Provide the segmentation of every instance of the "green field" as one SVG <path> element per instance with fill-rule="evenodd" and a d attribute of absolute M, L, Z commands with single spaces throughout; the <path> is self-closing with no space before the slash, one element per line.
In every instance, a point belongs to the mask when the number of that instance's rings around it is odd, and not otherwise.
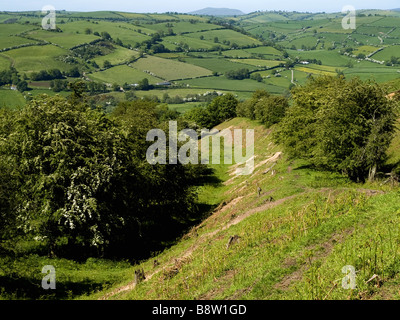
<path fill-rule="evenodd" d="M 56 59 L 57 58 L 67 53 L 67 51 L 58 47 L 51 45 L 47 45 L 43 46 L 39 46 L 22 48 L 8 51 L 3 53 L 4 56 L 8 56 L 14 61 L 14 65 L 17 70 L 23 73 L 37 72 L 41 70 L 45 70 L 57 68 L 61 70 L 70 70 L 71 66 Z"/>
<path fill-rule="evenodd" d="M 88 75 L 89 78 L 93 80 L 111 84 L 118 83 L 116 84 L 123 85 L 124 83 L 133 84 L 138 83 L 145 78 L 147 78 L 150 84 L 155 84 L 163 81 L 162 79 L 152 76 L 144 72 L 126 65 L 119 66 L 113 67 L 104 71 L 98 72 L 93 73 Z"/>
<path fill-rule="evenodd" d="M 246 64 L 247 59 L 232 61 L 227 59 L 221 58 L 207 58 L 199 59 L 191 58 L 187 58 L 184 60 L 191 64 L 195 65 L 217 72 L 224 73 L 228 71 L 241 69 L 246 68 L 251 71 L 255 69 L 255 67 L 250 65 Z"/>
<path fill-rule="evenodd" d="M 2 24 L 0 30 L 0 49 L 8 48 L 24 44 L 36 43 L 36 41 L 17 36 L 23 32 L 30 30 L 34 28 L 33 26 L 25 25 L 14 23 L 10 24 Z"/>
<path fill-rule="evenodd" d="M 238 49 L 232 49 L 234 50 L 229 50 L 225 51 L 222 53 L 224 57 L 231 58 L 248 58 L 252 57 L 252 54 L 248 51 L 252 49 L 248 49 L 244 50 Z"/>
<path fill-rule="evenodd" d="M 251 59 L 231 59 L 230 61 L 237 63 L 240 63 L 249 65 L 254 66 L 258 68 L 264 68 L 262 67 L 270 68 L 275 67 L 281 64 L 283 62 L 281 61 L 271 60 Z"/>
<path fill-rule="evenodd" d="M 215 45 L 213 42 L 205 40 L 200 40 L 196 33 L 196 37 L 192 37 L 190 36 L 194 34 L 186 34 L 188 35 L 174 36 L 169 36 L 165 38 L 164 37 L 163 43 L 165 47 L 172 51 L 176 50 L 176 47 L 182 47 L 186 44 L 189 48 L 189 50 L 200 50 L 198 49 L 208 50 L 212 49 Z M 227 48 L 226 46 L 223 47 Z"/>
<path fill-rule="evenodd" d="M 60 33 L 53 32 L 42 30 L 34 31 L 29 33 L 29 36 L 33 38 L 50 42 L 58 45 L 62 47 L 67 49 L 71 48 L 80 44 L 89 43 L 99 38 L 93 35 L 68 33 L 64 32 Z"/>
<path fill-rule="evenodd" d="M 140 55 L 137 51 L 131 50 L 121 47 L 116 46 L 116 49 L 111 53 L 105 56 L 100 56 L 93 59 L 101 68 L 106 60 L 107 60 L 113 65 L 131 61 L 135 59 Z"/>
<path fill-rule="evenodd" d="M 379 47 L 371 46 L 360 46 L 354 51 L 353 52 L 354 55 L 363 54 L 367 56 L 368 55 L 374 52 L 379 49 Z"/>
<path fill-rule="evenodd" d="M 5 36 L 7 37 L 2 37 L 0 41 L 0 49 L 10 48 L 13 47 L 25 44 L 33 44 L 37 43 L 37 41 L 23 38 L 22 37 L 14 36 Z"/>
<path fill-rule="evenodd" d="M 219 90 L 231 91 L 238 92 L 246 92 L 250 93 L 256 90 L 263 89 L 275 94 L 281 94 L 287 89 L 276 85 L 260 83 L 256 81 L 248 79 L 242 80 L 229 80 L 223 76 L 218 77 L 213 77 L 196 79 L 180 81 L 178 83 L 185 85 L 187 85 L 192 88 L 204 88 L 212 90 L 214 89 Z"/>
<path fill-rule="evenodd" d="M 353 54 L 370 54 L 380 47 L 387 46 L 384 50 L 377 53 L 371 58 L 386 61 L 393 56 L 399 57 L 399 45 L 389 45 L 393 43 L 400 43 L 399 15 L 390 11 L 369 11 L 362 17 L 357 17 L 357 30 L 345 30 L 341 28 L 342 14 L 334 14 L 287 12 L 258 12 L 230 19 L 249 33 L 245 34 L 225 27 L 223 23 L 212 24 L 210 18 L 178 14 L 150 14 L 100 11 L 90 13 L 60 12 L 57 25 L 63 32 L 52 32 L 41 30 L 31 22 L 40 22 L 40 13 L 31 11 L 27 17 L 17 13 L 0 15 L 0 19 L 17 18 L 17 23 L 3 24 L 0 33 L 0 46 L 17 45 L 35 41 L 16 36 L 23 32 L 36 39 L 48 41 L 58 45 L 34 46 L 7 51 L 0 54 L 0 71 L 14 65 L 21 75 L 55 68 L 66 71 L 77 65 L 81 72 L 86 72 L 90 79 L 110 84 L 137 83 L 144 78 L 148 78 L 151 84 L 178 80 L 180 84 L 201 90 L 224 90 L 248 97 L 252 91 L 262 88 L 281 95 L 291 86 L 292 75 L 290 70 L 279 70 L 281 77 L 275 77 L 269 68 L 275 68 L 291 59 L 308 60 L 319 60 L 322 64 L 294 65 L 294 79 L 296 84 L 303 84 L 309 75 L 335 75 L 339 69 L 348 77 L 372 78 L 381 83 L 397 79 L 399 75 L 397 66 L 387 67 L 341 55 L 344 49 L 353 48 Z M 70 55 L 69 48 L 98 39 L 93 32 L 108 32 L 114 41 L 121 40 L 124 45 L 138 47 L 134 51 L 112 43 L 115 49 L 85 61 L 78 58 L 78 64 L 65 64 L 60 58 Z M 242 81 L 227 80 L 224 76 L 210 77 L 215 72 L 222 75 L 228 71 L 248 68 L 250 72 L 259 72 L 264 79 L 262 84 L 250 79 Z M 164 45 L 167 52 L 152 54 L 151 45 L 142 45 L 157 32 L 161 32 L 161 39 L 156 42 Z M 116 67 L 106 70 L 93 70 L 92 60 L 101 68 L 106 60 Z M 145 54 L 145 58 L 140 58 L 129 66 L 125 65 L 140 56 L 141 52 Z M 284 58 L 285 51 L 289 54 L 289 58 Z M 258 40 L 249 34 L 260 36 Z M 244 47 L 232 50 L 232 46 Z M 172 31 L 175 35 L 168 35 Z"/>
<path fill-rule="evenodd" d="M 149 71 L 153 73 L 158 77 L 167 80 L 172 80 L 192 78 L 201 77 L 207 76 L 212 74 L 211 71 L 204 68 L 181 62 L 168 59 L 164 59 L 152 56 L 148 56 L 140 59 L 131 65 L 135 68 L 144 71 Z"/>
<path fill-rule="evenodd" d="M 353 59 L 341 55 L 337 52 L 332 50 L 332 51 L 321 50 L 307 51 L 301 51 L 287 50 L 290 55 L 294 57 L 298 57 L 303 60 L 312 59 L 322 60 L 321 61 L 323 65 L 332 66 L 346 66 Z"/>
<path fill-rule="evenodd" d="M 0 54 L 0 70 L 8 69 L 11 65 L 12 65 L 13 61 L 10 57 L 6 56 L 1 53 Z"/>
<path fill-rule="evenodd" d="M 399 78 L 400 76 L 399 70 L 394 68 L 381 66 L 371 63 L 364 62 L 364 66 L 360 65 L 360 66 L 357 65 L 353 68 L 346 69 L 344 72 L 345 75 L 349 77 L 358 77 L 363 80 L 367 80 L 369 79 L 374 80 L 379 83 L 383 83 Z"/>
<path fill-rule="evenodd" d="M 302 48 L 302 46 L 311 47 L 315 47 L 317 44 L 317 38 L 313 36 L 303 36 L 305 37 L 300 37 L 295 39 L 291 41 L 286 42 L 282 42 L 282 45 L 286 47 L 286 48 L 290 48 L 293 46 L 294 46 L 298 49 Z"/>
<path fill-rule="evenodd" d="M 167 33 L 168 29 L 172 29 L 175 34 L 192 33 L 219 29 L 223 28 L 223 27 L 215 25 L 216 24 L 200 23 L 193 23 L 186 21 L 178 21 L 180 22 L 161 23 L 153 24 L 149 26 L 149 28 L 158 31 L 163 31 Z"/>
<path fill-rule="evenodd" d="M 398 46 L 390 46 L 372 56 L 372 58 L 381 61 L 389 61 L 393 56 L 399 58 L 400 58 L 400 45 L 396 45 Z"/>
<path fill-rule="evenodd" d="M 216 30 L 205 32 L 200 33 L 206 41 L 214 42 L 215 38 L 218 38 L 218 40 L 223 46 L 223 40 L 228 41 L 232 44 L 236 43 L 237 45 L 242 46 L 257 46 L 262 45 L 260 41 L 253 38 L 236 32 L 232 30 L 228 30 L 224 29 L 225 30 Z M 187 37 L 192 37 L 199 38 L 200 34 L 196 33 L 194 34 L 188 34 Z"/>
<path fill-rule="evenodd" d="M 272 47 L 259 47 L 255 48 L 245 49 L 245 51 L 250 53 L 253 54 L 258 54 L 270 56 L 275 56 L 279 57 L 282 56 L 282 52 Z"/>
<path fill-rule="evenodd" d="M 115 39 L 119 38 L 124 44 L 134 45 L 143 41 L 150 39 L 150 38 L 146 33 L 145 35 L 145 30 L 143 30 L 141 34 L 133 30 L 143 29 L 139 27 L 126 23 L 119 22 L 95 21 L 98 23 L 93 23 L 85 21 L 76 21 L 64 24 L 59 26 L 63 31 L 69 34 L 79 34 L 83 35 L 86 29 L 90 29 L 93 33 L 97 31 L 100 35 L 103 32 L 107 32 Z M 148 32 L 154 33 L 153 29 Z"/>

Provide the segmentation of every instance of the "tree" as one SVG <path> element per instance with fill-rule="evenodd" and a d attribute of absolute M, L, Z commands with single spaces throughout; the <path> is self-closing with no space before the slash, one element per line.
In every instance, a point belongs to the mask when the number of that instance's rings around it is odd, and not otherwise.
<path fill-rule="evenodd" d="M 236 117 L 236 111 L 239 101 L 231 94 L 226 94 L 226 95 L 217 97 L 210 103 L 205 107 L 198 107 L 191 110 L 185 113 L 185 118 L 194 122 L 201 127 L 210 129 L 223 122 L 229 119 Z"/>
<path fill-rule="evenodd" d="M 162 126 L 157 116 L 165 116 L 166 110 L 157 111 L 155 104 L 148 102 L 126 102 L 119 105 L 110 118 L 101 111 L 73 100 L 69 101 L 59 96 L 51 97 L 43 96 L 30 102 L 22 110 L 8 111 L 0 110 L 0 219 L 0 239 L 8 239 L 15 244 L 19 239 L 37 244 L 51 255 L 81 259 L 90 256 L 143 258 L 150 250 L 159 250 L 161 241 L 170 241 L 176 238 L 194 217 L 194 187 L 198 168 L 178 164 L 170 166 L 150 165 L 146 160 L 146 151 L 150 144 L 146 139 L 147 131 Z"/>
<path fill-rule="evenodd" d="M 138 88 L 139 90 L 143 90 L 146 91 L 151 89 L 151 87 L 149 83 L 149 80 L 146 78 L 142 79 L 138 84 Z"/>
<path fill-rule="evenodd" d="M 120 90 L 121 92 L 121 86 L 116 83 L 114 83 L 112 87 L 113 87 L 113 91 L 119 92 Z"/>
<path fill-rule="evenodd" d="M 255 108 L 258 103 L 270 97 L 270 95 L 267 91 L 263 90 L 257 90 L 253 93 L 252 98 L 238 104 L 236 112 L 237 112 L 237 116 L 242 117 L 248 118 L 252 120 L 256 120 L 256 115 Z"/>
<path fill-rule="evenodd" d="M 101 32 L 101 37 L 105 40 L 112 40 L 112 39 L 111 35 L 107 32 Z"/>
<path fill-rule="evenodd" d="M 257 81 L 258 82 L 262 82 L 263 80 L 263 78 L 260 73 L 254 73 L 249 77 L 252 79 Z"/>
<path fill-rule="evenodd" d="M 289 105 L 287 98 L 280 96 L 270 96 L 263 99 L 259 100 L 254 107 L 255 111 L 255 118 L 260 121 L 268 128 L 275 124 L 279 123 L 284 117 L 287 109 Z"/>
<path fill-rule="evenodd" d="M 106 70 L 107 69 L 112 67 L 112 64 L 109 62 L 111 61 L 105 60 L 103 64 L 103 66 Z"/>
<path fill-rule="evenodd" d="M 216 98 L 209 104 L 208 109 L 214 121 L 213 126 L 217 125 L 229 119 L 236 117 L 236 109 L 239 102 L 232 94 L 225 94 L 227 95 L 220 96 Z"/>
<path fill-rule="evenodd" d="M 245 68 L 241 68 L 243 69 L 227 71 L 225 74 L 226 78 L 227 78 L 231 80 L 241 80 L 250 78 L 250 74 L 249 69 Z"/>
<path fill-rule="evenodd" d="M 50 86 L 54 92 L 60 92 L 67 89 L 67 81 L 65 81 L 58 79 L 54 79 L 56 80 L 51 81 Z"/>
<path fill-rule="evenodd" d="M 293 105 L 287 109 L 286 115 L 280 124 L 276 136 L 278 142 L 284 145 L 290 156 L 308 159 L 314 166 L 345 174 L 354 181 L 364 181 L 368 176 L 372 172 L 384 162 L 386 155 L 386 151 L 392 139 L 395 129 L 394 125 L 396 117 L 395 111 L 395 102 L 388 99 L 382 88 L 374 82 L 363 82 L 357 78 L 347 81 L 341 77 L 321 77 L 316 79 L 312 77 L 304 87 L 297 87 L 292 91 L 293 99 Z"/>
<path fill-rule="evenodd" d="M 28 90 L 28 85 L 27 81 L 23 80 L 23 81 L 18 82 L 17 86 L 17 90 L 21 92 L 24 92 Z"/>
<path fill-rule="evenodd" d="M 68 71 L 66 73 L 67 76 L 77 78 L 81 76 L 80 72 L 77 66 L 74 67 Z"/>

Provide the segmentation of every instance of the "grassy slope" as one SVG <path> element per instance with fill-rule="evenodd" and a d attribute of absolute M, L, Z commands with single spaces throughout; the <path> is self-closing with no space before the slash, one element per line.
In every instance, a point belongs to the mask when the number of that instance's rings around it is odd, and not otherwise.
<path fill-rule="evenodd" d="M 265 161 L 282 150 L 271 142 L 271 132 L 254 122 L 238 118 L 221 125 L 219 128 L 255 128 L 256 168 L 252 176 L 235 177 L 229 165 L 214 166 L 217 176 L 225 183 L 203 187 L 200 193 L 200 200 L 216 206 L 221 203 L 211 216 L 185 236 L 174 246 L 156 257 L 160 265 L 155 267 L 151 259 L 132 269 L 143 268 L 148 279 L 135 288 L 131 285 L 133 279 L 127 280 L 114 288 L 91 295 L 90 299 L 106 298 L 113 299 L 350 299 L 400 299 L 398 288 L 400 281 L 398 256 L 399 252 L 400 232 L 398 226 L 400 219 L 399 189 L 377 182 L 373 184 L 355 185 L 340 175 L 311 170 L 304 161 L 286 159 L 285 155 L 276 161 Z M 342 289 L 342 268 L 347 265 L 355 266 L 357 273 L 355 290 Z M 226 249 L 229 236 L 239 235 L 239 242 Z M 264 193 L 259 197 L 256 190 L 259 185 Z M 391 150 L 395 150 L 398 140 L 397 136 Z M 375 275 L 379 276 L 368 282 Z M 266 171 L 274 165 L 273 170 Z M 271 196 L 274 200 L 269 202 Z"/>

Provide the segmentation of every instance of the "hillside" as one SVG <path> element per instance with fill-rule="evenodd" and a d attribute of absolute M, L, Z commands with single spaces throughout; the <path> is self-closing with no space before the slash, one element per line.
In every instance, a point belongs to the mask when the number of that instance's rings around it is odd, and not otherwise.
<path fill-rule="evenodd" d="M 209 217 L 181 239 L 173 247 L 130 269 L 124 281 L 105 291 L 101 291 L 88 297 L 92 299 L 129 299 L 138 300 L 169 299 L 174 300 L 211 299 L 269 299 L 290 300 L 314 299 L 318 300 L 335 299 L 400 299 L 398 288 L 400 280 L 398 257 L 400 237 L 398 226 L 400 222 L 400 205 L 398 201 L 398 184 L 391 185 L 383 180 L 368 184 L 354 184 L 341 175 L 312 170 L 306 162 L 295 159 L 288 159 L 280 146 L 274 145 L 271 138 L 274 130 L 267 130 L 257 122 L 237 118 L 220 125 L 218 129 L 255 128 L 255 172 L 250 176 L 237 177 L 234 173 L 236 166 L 217 165 L 213 167 L 221 182 L 204 186 L 200 194 L 200 200 L 214 207 Z M 356 267 L 356 290 L 342 289 L 343 268 L 348 265 Z M 390 150 L 389 162 L 398 161 L 398 133 Z M 143 269 L 146 279 L 137 285 L 133 282 L 135 270 Z"/>
<path fill-rule="evenodd" d="M 197 15 L 201 15 L 220 16 L 238 16 L 246 14 L 241 11 L 236 9 L 222 8 L 213 8 L 209 7 L 191 12 L 188 13 L 190 14 Z"/>

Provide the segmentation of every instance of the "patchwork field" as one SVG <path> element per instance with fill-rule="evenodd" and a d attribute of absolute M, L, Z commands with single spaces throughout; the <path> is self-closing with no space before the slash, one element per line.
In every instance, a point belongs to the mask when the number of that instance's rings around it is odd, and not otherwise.
<path fill-rule="evenodd" d="M 337 52 L 332 50 L 333 51 L 319 50 L 307 51 L 303 51 L 287 50 L 290 55 L 294 57 L 297 57 L 303 60 L 313 59 L 320 60 L 323 65 L 332 66 L 346 66 L 350 62 L 355 62 L 351 58 L 341 55 Z"/>
<path fill-rule="evenodd" d="M 210 41 L 205 40 L 201 40 L 199 36 L 193 37 L 195 36 L 189 36 L 194 34 L 186 34 L 188 35 L 174 36 L 169 36 L 165 38 L 164 37 L 163 43 L 165 47 L 172 51 L 176 50 L 177 47 L 185 47 L 185 46 L 190 50 L 198 50 L 200 49 L 205 50 L 209 50 L 213 48 L 216 44 Z M 227 46 L 223 47 L 227 48 Z"/>
<path fill-rule="evenodd" d="M 390 46 L 375 54 L 372 58 L 381 61 L 389 61 L 391 58 L 392 57 L 400 58 L 400 45 L 396 45 L 394 46 Z"/>
<path fill-rule="evenodd" d="M 270 84 L 260 83 L 253 80 L 248 79 L 242 80 L 229 80 L 223 76 L 218 77 L 212 77 L 196 79 L 180 81 L 178 82 L 189 87 L 194 88 L 201 88 L 230 91 L 239 92 L 248 92 L 251 96 L 251 92 L 261 89 L 266 90 L 274 94 L 282 94 L 285 90 L 285 88 Z"/>
<path fill-rule="evenodd" d="M 166 32 L 170 29 L 176 34 L 193 33 L 212 30 L 220 29 L 224 28 L 222 26 L 218 26 L 214 24 L 208 23 L 195 23 L 187 21 L 178 21 L 180 22 L 161 23 L 153 24 L 148 26 L 148 28 L 158 31 L 162 31 Z"/>
<path fill-rule="evenodd" d="M 236 70 L 240 69 L 245 68 L 249 69 L 249 71 L 256 69 L 255 67 L 246 63 L 247 59 L 233 60 L 229 60 L 222 58 L 204 58 L 200 59 L 192 58 L 187 58 L 185 59 L 188 63 L 202 67 L 212 71 L 223 73 L 228 72 L 226 71 Z"/>
<path fill-rule="evenodd" d="M 115 51 L 105 56 L 100 56 L 93 59 L 99 66 L 103 66 L 103 65 L 105 61 L 109 61 L 112 65 L 121 64 L 119 63 L 129 62 L 139 57 L 139 53 L 136 51 L 116 46 L 116 47 Z"/>
<path fill-rule="evenodd" d="M 7 51 L 2 54 L 11 58 L 14 62 L 14 66 L 21 72 L 28 73 L 55 68 L 62 70 L 67 70 L 72 67 L 65 63 L 61 61 L 57 60 L 57 58 L 67 53 L 67 51 L 58 47 L 50 45 L 46 45 L 44 46 L 28 47 Z"/>
<path fill-rule="evenodd" d="M 93 35 L 68 33 L 64 32 L 60 33 L 55 32 L 51 32 L 43 30 L 36 30 L 28 33 L 29 36 L 33 38 L 50 42 L 58 45 L 62 47 L 67 49 L 71 48 L 80 44 L 89 43 L 99 38 Z"/>
<path fill-rule="evenodd" d="M 258 68 L 264 68 L 262 67 L 270 68 L 275 67 L 281 64 L 283 62 L 281 61 L 271 60 L 251 59 L 231 59 L 230 61 L 254 66 Z"/>
<path fill-rule="evenodd" d="M 152 72 L 156 76 L 163 79 L 168 80 L 172 80 L 194 78 L 208 76 L 212 74 L 210 70 L 197 66 L 177 61 L 150 56 L 140 59 L 134 63 L 133 62 L 133 67 L 139 70 Z"/>
<path fill-rule="evenodd" d="M 253 38 L 236 32 L 232 30 L 223 29 L 225 30 L 215 30 L 201 33 L 205 40 L 213 42 L 217 44 L 219 43 L 224 44 L 223 41 L 228 41 L 232 44 L 236 44 L 240 46 L 244 46 L 261 45 L 260 41 Z M 198 38 L 201 34 L 196 33 L 194 34 L 188 34 L 187 37 L 193 37 Z M 215 41 L 217 37 L 218 41 Z"/>
<path fill-rule="evenodd" d="M 29 12 L 25 17 L 17 14 L 0 14 L 0 21 L 9 21 L 0 30 L 0 48 L 34 43 L 29 47 L 10 50 L 0 53 L 0 71 L 14 65 L 21 76 L 25 74 L 29 78 L 31 73 L 43 70 L 58 69 L 64 72 L 76 66 L 82 75 L 84 71 L 91 80 L 112 84 L 137 83 L 145 78 L 152 84 L 168 80 L 175 83 L 168 91 L 172 92 L 181 86 L 191 90 L 216 90 L 233 92 L 241 97 L 249 97 L 254 90 L 265 89 L 274 94 L 288 93 L 293 85 L 303 84 L 310 75 L 335 75 L 342 71 L 346 77 L 370 78 L 382 83 L 399 78 L 400 65 L 385 66 L 344 55 L 343 51 L 352 48 L 354 55 L 368 55 L 382 47 L 387 47 L 371 58 L 387 62 L 393 57 L 400 58 L 400 16 L 390 11 L 370 11 L 357 18 L 357 30 L 342 30 L 342 14 L 317 14 L 293 12 L 259 12 L 230 18 L 230 23 L 237 23 L 234 27 L 226 28 L 221 21 L 199 16 L 175 14 L 149 14 L 99 11 L 91 13 L 60 12 L 57 26 L 61 32 L 42 31 L 34 22 L 40 23 L 41 12 Z M 260 73 L 262 82 L 251 79 L 241 81 L 229 80 L 223 75 L 227 72 L 246 68 L 252 73 Z M 101 47 L 92 46 L 85 48 L 87 55 L 68 49 L 100 38 L 103 32 L 107 32 L 111 37 L 106 45 Z M 36 41 L 17 36 L 23 32 L 39 41 L 48 41 L 55 44 L 42 46 Z M 112 67 L 102 71 L 106 61 L 110 62 Z M 301 64 L 302 61 L 310 61 L 308 65 Z M 279 72 L 281 76 L 275 77 L 274 72 Z M 152 92 L 143 92 L 146 96 Z M 247 32 L 240 32 L 240 27 Z"/>
<path fill-rule="evenodd" d="M 126 65 L 119 66 L 113 67 L 104 71 L 98 72 L 93 73 L 88 75 L 89 78 L 93 80 L 111 84 L 118 83 L 116 84 L 122 85 L 125 83 L 132 84 L 136 84 L 145 78 L 147 78 L 150 84 L 155 84 L 164 80 L 153 76 L 137 69 L 130 67 Z"/>

